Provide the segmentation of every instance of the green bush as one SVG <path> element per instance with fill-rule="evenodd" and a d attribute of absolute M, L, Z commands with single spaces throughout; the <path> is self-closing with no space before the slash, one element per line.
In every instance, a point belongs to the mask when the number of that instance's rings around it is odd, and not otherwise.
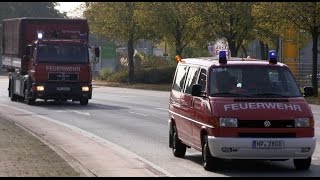
<path fill-rule="evenodd" d="M 128 71 L 121 70 L 121 71 L 113 73 L 108 77 L 107 81 L 110 82 L 116 82 L 123 83 L 127 83 L 129 78 Z"/>
<path fill-rule="evenodd" d="M 101 80 L 107 80 L 108 78 L 112 73 L 112 71 L 108 68 L 105 68 L 101 69 L 101 70 L 99 74 L 99 77 L 97 77 Z"/>
<path fill-rule="evenodd" d="M 149 68 L 146 68 L 137 70 L 135 74 L 135 81 L 138 83 L 153 84 L 157 84 L 172 83 L 173 78 L 175 71 L 175 67 L 162 67 L 158 68 L 153 67 Z"/>

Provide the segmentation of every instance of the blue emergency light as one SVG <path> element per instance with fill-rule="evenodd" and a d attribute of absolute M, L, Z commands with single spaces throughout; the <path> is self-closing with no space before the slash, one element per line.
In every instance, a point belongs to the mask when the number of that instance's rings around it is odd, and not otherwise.
<path fill-rule="evenodd" d="M 275 50 L 270 50 L 269 53 L 269 63 L 272 64 L 277 64 L 277 55 Z"/>
<path fill-rule="evenodd" d="M 219 50 L 219 63 L 224 64 L 228 63 L 227 62 L 227 52 L 225 50 L 221 50 L 220 52 Z"/>

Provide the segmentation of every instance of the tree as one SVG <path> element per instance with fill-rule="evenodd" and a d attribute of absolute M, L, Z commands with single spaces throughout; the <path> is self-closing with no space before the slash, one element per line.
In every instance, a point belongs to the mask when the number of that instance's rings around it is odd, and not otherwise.
<path fill-rule="evenodd" d="M 201 8 L 205 13 L 203 14 L 207 23 L 210 27 L 214 35 L 219 38 L 224 38 L 227 40 L 229 48 L 231 52 L 231 56 L 237 56 L 239 48 L 243 45 L 244 41 L 249 37 L 253 30 L 254 26 L 254 19 L 251 14 L 253 2 L 208 2 Z"/>
<path fill-rule="evenodd" d="M 135 2 L 91 2 L 86 4 L 87 8 L 84 12 L 84 16 L 88 21 L 92 32 L 100 37 L 104 37 L 108 38 L 112 40 L 126 42 L 128 51 L 129 71 L 129 82 L 134 82 L 134 62 L 133 60 L 134 50 L 133 46 L 135 41 L 142 38 L 148 38 L 153 35 L 148 29 L 150 28 L 146 26 L 142 18 L 143 16 L 143 9 L 142 7 L 143 3 Z"/>
<path fill-rule="evenodd" d="M 320 3 L 318 2 L 270 2 L 266 3 L 262 3 L 255 7 L 260 9 L 259 11 L 272 18 L 266 19 L 266 23 L 273 23 L 277 25 L 281 28 L 285 28 L 292 27 L 297 31 L 303 30 L 310 33 L 313 42 L 312 53 L 312 86 L 314 90 L 314 96 L 318 96 L 318 89 L 317 70 L 318 48 L 318 40 L 320 32 Z M 270 29 L 270 30 L 279 34 L 285 31 L 277 31 L 280 29 L 278 28 L 274 29 Z"/>
<path fill-rule="evenodd" d="M 146 19 L 148 26 L 153 27 L 153 31 L 157 34 L 165 39 L 171 46 L 175 47 L 175 55 L 182 55 L 183 51 L 186 47 L 192 43 L 198 43 L 199 39 L 203 38 L 202 34 L 204 29 L 204 22 L 201 16 L 202 11 L 196 6 L 200 6 L 201 3 L 189 2 L 155 2 L 151 3 L 145 3 L 145 14 L 148 18 Z"/>
<path fill-rule="evenodd" d="M 65 17 L 65 13 L 60 13 L 59 11 L 54 8 L 58 4 L 55 2 L 0 2 L 0 18 L 1 22 L 4 19 L 10 18 L 29 17 Z"/>

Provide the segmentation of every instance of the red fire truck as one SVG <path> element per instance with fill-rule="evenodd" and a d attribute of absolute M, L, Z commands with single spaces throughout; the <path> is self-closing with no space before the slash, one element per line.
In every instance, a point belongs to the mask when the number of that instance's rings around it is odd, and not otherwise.
<path fill-rule="evenodd" d="M 177 59 L 179 60 L 173 82 L 169 103 L 169 145 L 172 149 L 175 157 L 185 157 L 186 148 L 191 147 L 202 152 L 202 165 L 207 171 L 219 166 L 217 158 L 236 159 L 285 160 L 292 159 L 297 170 L 305 170 L 309 168 L 316 143 L 313 113 L 303 96 L 312 96 L 313 92 L 312 87 L 304 87 L 304 92 L 302 93 L 287 65 L 277 62 L 276 52 L 270 51 L 270 61 L 254 59 L 227 57 L 226 51 L 220 51 L 218 57 Z"/>
<path fill-rule="evenodd" d="M 2 61 L 3 67 L 7 68 L 9 75 L 9 87 L 8 85 L 9 96 L 12 101 L 25 101 L 30 105 L 34 104 L 37 99 L 50 100 L 54 100 L 59 102 L 68 100 L 79 101 L 81 105 L 87 105 L 92 96 L 92 75 L 89 58 L 89 50 L 88 41 L 89 29 L 87 21 L 83 19 L 42 18 L 25 18 L 16 18 L 3 20 L 3 35 L 2 50 L 3 48 Z M 99 49 L 95 47 L 95 57 L 99 56 Z"/>

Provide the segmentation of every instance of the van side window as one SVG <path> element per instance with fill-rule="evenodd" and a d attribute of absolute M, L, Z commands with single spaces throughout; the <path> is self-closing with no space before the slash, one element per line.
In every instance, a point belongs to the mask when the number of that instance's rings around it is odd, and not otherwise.
<path fill-rule="evenodd" d="M 183 89 L 185 80 L 186 78 L 188 67 L 186 66 L 178 66 L 177 72 L 176 74 L 175 81 L 173 87 L 174 90 L 181 91 Z"/>
<path fill-rule="evenodd" d="M 185 85 L 186 86 L 185 91 L 185 93 L 190 94 L 191 94 L 192 89 L 192 85 L 195 84 L 196 84 L 198 78 L 199 70 L 197 67 L 190 67 L 188 73 Z"/>
<path fill-rule="evenodd" d="M 202 92 L 206 92 L 206 91 L 207 81 L 206 83 L 207 75 L 206 76 L 207 72 L 205 69 L 201 69 L 200 73 L 199 78 L 198 84 L 201 84 L 201 90 Z"/>

